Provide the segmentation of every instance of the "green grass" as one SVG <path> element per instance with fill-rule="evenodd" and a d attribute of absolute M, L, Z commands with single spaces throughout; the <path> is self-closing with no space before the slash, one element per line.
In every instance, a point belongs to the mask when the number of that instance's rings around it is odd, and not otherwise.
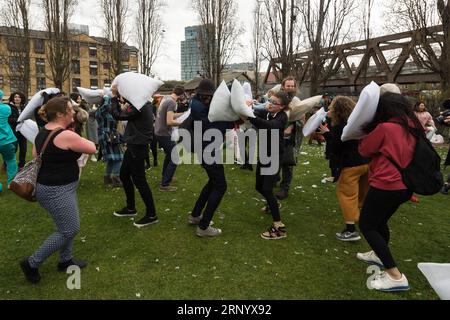
<path fill-rule="evenodd" d="M 409 203 L 402 206 L 391 221 L 392 237 L 391 247 L 401 271 L 407 275 L 412 288 L 409 292 L 398 294 L 378 293 L 367 289 L 367 266 L 356 259 L 355 253 L 370 250 L 364 239 L 358 243 L 343 243 L 335 240 L 334 233 L 342 229 L 343 224 L 333 185 L 320 183 L 324 175 L 329 173 L 322 148 L 305 146 L 303 154 L 296 169 L 291 195 L 283 204 L 282 217 L 288 228 L 288 238 L 280 241 L 265 241 L 258 236 L 271 222 L 270 217 L 261 213 L 262 197 L 254 191 L 254 173 L 241 171 L 238 166 L 226 166 L 228 192 L 214 218 L 216 225 L 224 230 L 223 236 L 213 239 L 200 239 L 194 236 L 194 228 L 187 225 L 186 218 L 206 180 L 206 175 L 200 167 L 184 165 L 177 169 L 178 189 L 177 193 L 162 193 L 157 190 L 161 167 L 148 171 L 148 179 L 153 190 L 160 222 L 142 230 L 135 229 L 130 220 L 113 217 L 112 212 L 125 204 L 122 190 L 107 189 L 103 185 L 104 164 L 90 162 L 84 171 L 78 193 L 81 219 L 81 232 L 75 241 L 74 256 L 89 260 L 89 266 L 82 271 L 81 290 L 67 290 L 66 283 L 68 275 L 56 272 L 57 255 L 52 256 L 41 268 L 42 281 L 38 286 L 26 283 L 18 264 L 22 258 L 31 254 L 54 229 L 53 223 L 46 212 L 36 204 L 26 203 L 7 190 L 0 194 L 0 299 L 253 299 L 392 299 L 397 300 L 438 298 L 416 266 L 420 262 L 449 262 L 450 235 L 449 213 L 450 198 L 442 195 L 421 198 L 420 204 Z M 137 195 L 139 213 L 143 213 L 144 205 Z M 2 172 L 0 179 L 5 183 L 5 176 Z"/>

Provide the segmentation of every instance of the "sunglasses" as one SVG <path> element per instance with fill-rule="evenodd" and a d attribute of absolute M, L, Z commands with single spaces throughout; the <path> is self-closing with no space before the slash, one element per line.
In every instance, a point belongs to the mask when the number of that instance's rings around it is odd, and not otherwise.
<path fill-rule="evenodd" d="M 269 100 L 269 103 L 273 105 L 274 106 L 283 106 L 283 104 L 281 104 L 273 100 Z"/>

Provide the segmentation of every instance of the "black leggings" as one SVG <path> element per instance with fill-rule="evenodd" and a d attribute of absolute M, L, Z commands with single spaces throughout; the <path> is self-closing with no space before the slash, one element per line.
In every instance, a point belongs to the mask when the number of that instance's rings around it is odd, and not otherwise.
<path fill-rule="evenodd" d="M 256 173 L 256 189 L 266 200 L 274 221 L 275 222 L 281 222 L 280 212 L 277 199 L 276 198 L 273 191 L 278 175 L 274 175 L 266 176 L 261 175 L 261 166 L 258 162 Z"/>
<path fill-rule="evenodd" d="M 390 233 L 388 225 L 388 221 L 402 204 L 410 200 L 412 193 L 408 190 L 401 190 L 389 191 L 377 189 L 373 187 L 370 187 L 365 202 L 361 211 L 360 220 L 360 228 L 367 241 L 373 250 L 381 260 L 386 269 L 391 269 L 396 267 L 396 264 L 388 246 L 390 239 Z"/>

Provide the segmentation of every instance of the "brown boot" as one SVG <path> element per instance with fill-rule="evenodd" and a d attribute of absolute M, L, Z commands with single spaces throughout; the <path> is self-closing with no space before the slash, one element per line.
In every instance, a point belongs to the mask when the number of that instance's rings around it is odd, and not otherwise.
<path fill-rule="evenodd" d="M 111 184 L 113 188 L 122 188 L 123 186 L 123 185 L 119 177 L 117 176 L 112 176 L 111 178 L 112 182 Z"/>
<path fill-rule="evenodd" d="M 109 176 L 104 176 L 104 185 L 106 186 L 110 186 L 112 183 L 113 182 L 111 177 Z"/>

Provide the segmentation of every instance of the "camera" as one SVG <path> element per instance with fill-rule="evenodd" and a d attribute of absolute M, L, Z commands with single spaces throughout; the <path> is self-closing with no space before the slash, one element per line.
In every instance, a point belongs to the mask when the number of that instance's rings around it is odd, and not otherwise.
<path fill-rule="evenodd" d="M 443 125 L 450 126 L 450 124 L 444 122 L 447 117 L 450 117 L 450 99 L 447 99 L 443 104 L 442 106 L 444 110 L 439 117 L 435 119 L 438 124 Z"/>

